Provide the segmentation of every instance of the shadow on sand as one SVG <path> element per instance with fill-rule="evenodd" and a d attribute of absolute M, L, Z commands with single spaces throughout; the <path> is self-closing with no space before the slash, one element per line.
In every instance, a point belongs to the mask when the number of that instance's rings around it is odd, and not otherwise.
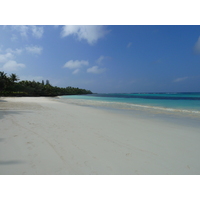
<path fill-rule="evenodd" d="M 0 99 L 0 103 L 3 102 L 8 102 L 2 99 Z"/>
<path fill-rule="evenodd" d="M 9 102 L 0 98 L 0 120 L 2 119 L 7 115 L 13 114 L 12 115 L 25 113 L 29 113 L 32 111 L 19 110 L 15 110 L 15 107 L 11 108 L 9 107 L 9 103 L 5 108 L 4 106 L 5 104 L 3 103 Z"/>
<path fill-rule="evenodd" d="M 31 113 L 31 111 L 21 111 L 7 110 L 1 110 L 0 108 L 0 121 L 2 119 L 7 115 L 11 115 L 12 114 L 13 115 L 25 113 Z"/>
<path fill-rule="evenodd" d="M 20 164 L 25 163 L 23 161 L 17 160 L 12 160 L 8 161 L 0 161 L 0 165 L 7 165 Z"/>

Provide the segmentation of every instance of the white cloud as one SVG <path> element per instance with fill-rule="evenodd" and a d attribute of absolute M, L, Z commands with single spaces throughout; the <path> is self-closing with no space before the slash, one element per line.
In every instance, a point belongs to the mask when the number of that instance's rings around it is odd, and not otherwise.
<path fill-rule="evenodd" d="M 79 73 L 80 69 L 75 69 L 77 70 L 74 70 L 72 74 L 76 74 Z"/>
<path fill-rule="evenodd" d="M 195 53 L 200 54 L 200 35 L 196 43 L 195 44 L 194 49 Z"/>
<path fill-rule="evenodd" d="M 25 67 L 25 65 L 21 63 L 18 63 L 12 59 L 16 58 L 15 57 L 15 55 L 17 55 L 21 54 L 22 50 L 20 49 L 12 50 L 11 48 L 7 48 L 5 52 L 7 53 L 3 54 L 0 54 L 0 63 L 3 63 L 3 65 L 4 66 L 0 67 L 0 70 L 11 71 L 15 71 L 19 69 L 20 68 L 21 68 Z"/>
<path fill-rule="evenodd" d="M 24 51 L 26 51 L 32 54 L 41 54 L 43 49 L 42 47 L 38 46 L 28 46 L 26 47 L 21 49 L 17 49 L 13 50 L 14 49 L 8 48 L 6 49 L 7 55 L 9 52 L 10 56 L 10 57 L 13 58 L 14 55 L 19 55 Z M 11 57 L 11 56 L 12 54 L 12 57 Z"/>
<path fill-rule="evenodd" d="M 127 46 L 127 48 L 130 48 L 132 44 L 130 41 Z"/>
<path fill-rule="evenodd" d="M 32 33 L 32 36 L 36 38 L 41 38 L 44 32 L 43 27 L 32 25 L 29 26 L 25 25 L 13 25 L 12 28 L 12 30 L 14 30 L 18 32 L 19 32 L 22 37 L 28 38 L 29 33 Z M 14 38 L 15 40 L 16 38 L 16 34 Z M 11 39 L 13 40 L 13 35 Z"/>
<path fill-rule="evenodd" d="M 90 73 L 98 74 L 102 73 L 107 69 L 103 68 L 99 68 L 98 66 L 94 66 L 92 67 L 87 69 L 87 72 Z"/>
<path fill-rule="evenodd" d="M 21 68 L 24 68 L 25 66 L 25 64 L 19 63 L 17 63 L 17 62 L 13 60 L 10 60 L 6 62 L 1 69 L 1 70 L 12 71 L 16 71 Z"/>
<path fill-rule="evenodd" d="M 97 61 L 97 65 L 98 63 L 99 65 L 103 63 L 102 62 L 105 58 L 105 56 L 101 56 L 97 59 L 96 63 Z"/>
<path fill-rule="evenodd" d="M 21 63 L 17 63 L 17 61 L 15 61 L 16 57 L 20 55 L 25 50 L 33 54 L 41 54 L 42 48 L 43 47 L 31 46 L 33 47 L 28 47 L 21 49 L 16 49 L 14 50 L 10 48 L 8 48 L 4 51 L 3 52 L 5 53 L 0 54 L 0 63 L 4 63 L 0 65 L 0 70 L 11 71 L 15 71 L 22 68 L 26 67 L 25 64 Z M 2 53 L 2 50 L 1 51 Z"/>
<path fill-rule="evenodd" d="M 20 55 L 21 54 L 23 50 L 22 49 L 18 49 L 12 50 L 11 48 L 7 48 L 6 51 L 8 53 Z"/>
<path fill-rule="evenodd" d="M 85 65 L 87 65 L 85 66 L 89 65 L 89 62 L 84 60 L 78 61 L 80 60 L 74 60 L 76 61 L 71 60 L 67 62 L 66 62 L 64 66 L 63 65 L 64 68 L 75 69 L 79 68 Z"/>
<path fill-rule="evenodd" d="M 96 61 L 97 65 L 103 65 L 105 62 L 106 61 L 112 58 L 110 57 L 101 55 Z"/>
<path fill-rule="evenodd" d="M 42 47 L 36 46 L 30 46 L 25 48 L 27 52 L 28 52 L 32 54 L 41 54 L 43 49 Z"/>
<path fill-rule="evenodd" d="M 22 37 L 27 37 L 28 31 L 29 30 L 28 26 L 22 25 L 13 25 L 12 28 L 12 30 L 17 30 L 15 31 L 19 32 Z"/>
<path fill-rule="evenodd" d="M 13 58 L 14 57 L 13 54 L 8 52 L 9 53 L 4 54 L 0 54 L 0 63 L 4 63 L 8 61 L 8 60 Z"/>
<path fill-rule="evenodd" d="M 43 34 L 44 30 L 43 31 L 43 27 L 40 27 L 33 25 L 34 26 L 30 26 L 32 31 L 32 35 L 37 38 L 41 38 Z"/>
<path fill-rule="evenodd" d="M 178 78 L 173 81 L 174 82 L 179 82 L 184 81 L 189 78 L 187 77 L 181 77 L 183 78 Z"/>
<path fill-rule="evenodd" d="M 87 40 L 87 42 L 91 45 L 95 43 L 98 39 L 103 38 L 106 34 L 110 32 L 111 31 L 106 30 L 104 26 L 96 25 L 85 25 L 87 26 L 81 25 L 65 25 L 67 26 L 63 26 L 61 34 L 62 37 L 66 37 L 70 35 L 74 35 L 78 37 L 78 40 L 82 40 L 83 39 Z"/>

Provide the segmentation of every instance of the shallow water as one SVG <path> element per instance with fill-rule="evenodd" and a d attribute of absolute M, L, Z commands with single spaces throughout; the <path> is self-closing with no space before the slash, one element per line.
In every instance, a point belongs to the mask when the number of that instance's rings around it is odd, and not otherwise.
<path fill-rule="evenodd" d="M 135 110 L 143 110 L 155 113 L 178 114 L 185 114 L 200 117 L 200 93 L 157 93 L 155 94 L 150 93 L 146 94 L 101 94 L 83 95 L 63 96 L 59 98 L 66 100 L 70 103 L 79 105 L 92 106 L 100 107 L 109 109 L 110 108 L 114 109 Z"/>
<path fill-rule="evenodd" d="M 168 107 L 164 107 L 141 104 L 126 103 L 121 101 L 121 103 L 116 97 L 113 99 L 109 98 L 96 97 L 92 95 L 78 95 L 76 96 L 65 96 L 59 97 L 59 101 L 66 103 L 74 104 L 74 105 L 90 107 L 95 109 L 99 109 L 103 110 L 107 112 L 111 112 L 115 114 L 119 114 L 123 117 L 124 116 L 128 116 L 134 119 L 135 118 L 143 120 L 144 119 L 150 120 L 154 120 L 162 123 L 162 122 L 171 124 L 194 128 L 198 130 L 199 128 L 200 130 L 200 111 L 198 110 L 186 109 L 185 107 L 181 109 L 176 107 L 172 108 Z"/>

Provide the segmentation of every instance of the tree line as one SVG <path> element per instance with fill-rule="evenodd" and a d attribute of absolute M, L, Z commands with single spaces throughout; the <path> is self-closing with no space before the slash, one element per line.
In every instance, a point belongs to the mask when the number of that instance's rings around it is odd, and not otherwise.
<path fill-rule="evenodd" d="M 18 81 L 20 80 L 17 75 L 13 73 L 9 75 L 1 71 L 0 72 L 0 96 L 50 96 L 69 95 L 92 94 L 93 93 L 89 90 L 82 89 L 69 86 L 65 88 L 58 87 L 56 86 L 52 86 L 49 81 L 47 79 L 45 84 L 44 79 L 40 84 L 40 82 L 24 80 L 22 81 Z"/>

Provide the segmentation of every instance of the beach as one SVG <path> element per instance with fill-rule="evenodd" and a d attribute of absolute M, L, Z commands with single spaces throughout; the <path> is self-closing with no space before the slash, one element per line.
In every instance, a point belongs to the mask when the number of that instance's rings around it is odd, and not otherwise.
<path fill-rule="evenodd" d="M 200 126 L 195 126 L 185 123 L 173 123 L 168 120 L 161 120 L 154 118 L 137 117 L 137 115 L 128 115 L 118 112 L 114 112 L 107 110 L 61 102 L 58 98 L 42 97 L 0 97 L 0 174 L 3 175 L 200 175 L 200 163 L 199 159 L 200 145 Z"/>

